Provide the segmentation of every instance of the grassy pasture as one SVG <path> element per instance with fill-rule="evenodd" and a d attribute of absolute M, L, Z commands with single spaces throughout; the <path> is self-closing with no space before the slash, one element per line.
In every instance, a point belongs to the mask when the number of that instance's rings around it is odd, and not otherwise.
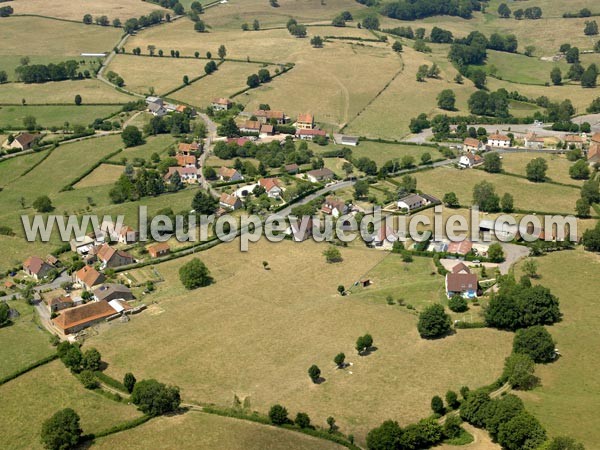
<path fill-rule="evenodd" d="M 335 129 L 351 120 L 355 116 L 377 95 L 401 68 L 401 60 L 387 47 L 376 45 L 368 45 L 364 46 L 336 41 L 338 42 L 327 43 L 323 49 L 314 49 L 305 43 L 306 47 L 299 54 L 293 55 L 296 65 L 291 71 L 267 84 L 249 92 L 248 96 L 241 97 L 241 101 L 246 101 L 251 109 L 255 109 L 259 103 L 268 103 L 274 108 L 280 108 L 293 117 L 298 113 L 310 111 L 315 115 L 317 121 L 323 123 L 326 128 Z M 354 70 L 348 70 L 348 66 L 352 66 Z M 289 95 L 296 91 L 299 95 Z"/>
<path fill-rule="evenodd" d="M 0 367 L 0 378 L 9 375 L 30 364 L 52 354 L 55 351 L 49 342 L 50 335 L 44 330 L 39 329 L 33 320 L 37 314 L 32 306 L 26 305 L 22 300 L 8 302 L 11 309 L 19 310 L 20 316 L 14 319 L 12 325 L 0 328 L 0 338 L 3 344 L 0 348 L 0 359 L 3 363 Z"/>
<path fill-rule="evenodd" d="M 27 116 L 32 116 L 36 118 L 37 124 L 44 127 L 63 126 L 66 121 L 72 124 L 90 125 L 96 118 L 104 118 L 120 110 L 120 106 L 114 105 L 87 106 L 85 105 L 76 106 L 74 103 L 72 106 L 59 106 L 55 105 L 47 106 L 0 106 L 0 127 L 7 129 L 14 129 L 18 130 L 23 128 L 23 119 Z"/>
<path fill-rule="evenodd" d="M 91 173 L 74 186 L 75 189 L 93 187 L 114 184 L 124 171 L 124 167 L 116 165 L 106 164 L 102 164 Z"/>
<path fill-rule="evenodd" d="M 563 156 L 555 155 L 528 153 L 516 153 L 514 154 L 504 154 L 502 162 L 503 168 L 506 172 L 517 174 L 525 176 L 527 163 L 532 160 L 540 157 L 546 160 L 548 164 L 547 177 L 554 181 L 567 184 L 580 185 L 584 182 L 581 180 L 574 180 L 569 175 L 569 169 L 573 164 Z"/>
<path fill-rule="evenodd" d="M 246 87 L 246 81 L 248 76 L 258 72 L 264 65 L 232 62 L 225 62 L 219 66 L 218 71 L 193 83 L 193 84 L 171 95 L 172 98 L 193 105 L 203 107 L 209 106 L 213 98 L 218 97 L 229 97 L 234 93 Z M 275 73 L 275 66 L 265 66 L 273 76 Z"/>
<path fill-rule="evenodd" d="M 416 165 L 420 163 L 421 154 L 429 153 L 434 160 L 442 156 L 437 149 L 418 145 L 411 145 L 391 144 L 368 141 L 361 141 L 358 146 L 351 148 L 353 157 L 356 158 L 367 157 L 375 161 L 380 168 L 386 162 L 392 160 L 398 160 L 405 156 L 412 156 L 415 160 Z M 317 153 L 344 148 L 344 146 L 335 144 L 324 147 L 313 144 L 309 146 L 313 152 Z"/>
<path fill-rule="evenodd" d="M 0 67 L 7 72 L 8 81 L 19 81 L 15 69 L 21 65 L 20 61 L 22 56 L 28 56 L 30 59 L 29 65 L 38 64 L 45 64 L 54 63 L 56 64 L 69 59 L 74 59 L 79 62 L 78 71 L 83 73 L 87 69 L 91 74 L 98 68 L 99 60 L 101 58 L 87 58 L 83 59 L 79 57 L 79 55 L 66 56 L 49 54 L 50 55 L 0 55 Z"/>
<path fill-rule="evenodd" d="M 414 175 L 418 181 L 418 188 L 422 191 L 440 198 L 447 192 L 455 192 L 462 205 L 471 204 L 473 185 L 485 180 L 491 182 L 496 188 L 496 193 L 500 196 L 507 192 L 513 195 L 515 208 L 534 211 L 555 212 L 570 214 L 574 211 L 576 200 L 580 197 L 578 189 L 543 183 L 532 183 L 525 179 L 498 174 L 489 174 L 481 170 L 460 170 L 448 167 L 442 167 L 431 171 L 421 172 Z"/>
<path fill-rule="evenodd" d="M 145 15 L 155 10 L 169 11 L 155 4 L 133 0 L 103 0 L 100 2 L 90 2 L 83 0 L 58 0 L 52 3 L 52 8 L 49 9 L 47 2 L 40 0 L 15 0 L 12 4 L 15 14 L 28 14 L 52 16 L 57 18 L 81 21 L 85 14 L 90 14 L 94 17 L 103 15 L 107 15 L 111 21 L 115 18 L 119 18 L 123 22 L 130 18 Z"/>
<path fill-rule="evenodd" d="M 230 450 L 261 450 L 267 448 L 271 450 L 286 450 L 290 448 L 297 450 L 314 450 L 337 449 L 344 448 L 336 444 L 309 436 L 277 428 L 246 421 L 196 412 L 192 412 L 183 415 L 157 418 L 135 429 L 97 440 L 93 448 L 104 449 L 112 449 L 116 447 L 125 447 L 129 449 L 146 449 L 150 447 L 170 448 L 175 447 L 182 450 L 202 448 L 208 450 L 214 450 L 226 448 Z"/>
<path fill-rule="evenodd" d="M 294 17 L 299 23 L 328 22 L 341 12 L 347 10 L 354 14 L 368 9 L 351 0 L 331 0 L 324 2 L 317 0 L 284 0 L 278 1 L 280 6 L 276 8 L 270 7 L 260 0 L 232 0 L 225 4 L 208 9 L 204 15 L 207 23 L 216 29 L 240 29 L 242 23 L 247 22 L 251 25 L 254 18 L 258 19 L 262 27 L 277 26 L 284 26 L 290 17 Z"/>
<path fill-rule="evenodd" d="M 555 67 L 559 67 L 565 77 L 570 65 L 563 61 L 554 63 L 543 61 L 537 58 L 524 56 L 519 54 L 514 54 L 489 50 L 486 63 L 482 68 L 490 74 L 495 67 L 495 75 L 500 79 L 516 83 L 543 84 L 550 81 L 550 72 Z"/>
<path fill-rule="evenodd" d="M 564 316 L 563 321 L 548 328 L 556 342 L 561 354 L 560 359 L 552 364 L 536 366 L 536 373 L 541 379 L 541 386 L 533 391 L 521 393 L 528 409 L 536 415 L 552 436 L 561 435 L 570 435 L 584 443 L 587 448 L 594 448 L 600 440 L 600 428 L 595 410 L 597 403 L 596 393 L 600 390 L 600 381 L 596 375 L 600 362 L 600 357 L 592 350 L 600 345 L 600 337 L 597 331 L 598 315 L 598 293 L 599 285 L 597 274 L 600 269 L 600 256 L 578 249 L 574 251 L 560 252 L 536 259 L 541 277 L 539 283 L 550 288 L 559 298 Z M 569 275 L 564 275 L 567 268 Z"/>
<path fill-rule="evenodd" d="M 23 98 L 28 104 L 51 103 L 67 103 L 74 104 L 74 98 L 76 94 L 81 95 L 83 106 L 87 103 L 124 103 L 135 100 L 135 98 L 110 87 L 101 81 L 94 79 L 88 79 L 86 80 L 51 82 L 40 84 L 8 83 L 0 85 L 0 98 L 2 103 L 16 103 L 20 104 Z"/>
<path fill-rule="evenodd" d="M 46 153 L 40 152 L 9 158 L 0 162 L 0 186 L 3 187 L 9 184 L 20 176 L 25 171 L 42 159 L 45 154 Z"/>
<path fill-rule="evenodd" d="M 0 392 L 3 399 L 3 407 L 0 413 L 1 420 L 0 431 L 0 445 L 5 449 L 42 449 L 39 436 L 43 421 L 59 410 L 68 407 L 72 408 L 81 416 L 81 423 L 84 433 L 97 432 L 139 416 L 139 412 L 133 407 L 111 401 L 100 395 L 87 390 L 83 386 L 60 361 L 55 361 L 36 369 L 0 387 Z"/>
<path fill-rule="evenodd" d="M 293 417 L 297 411 L 305 411 L 320 425 L 332 414 L 344 432 L 354 433 L 362 443 L 368 429 L 390 417 L 406 423 L 428 415 L 431 395 L 466 385 L 476 386 L 491 382 L 499 375 L 504 356 L 510 352 L 511 335 L 491 330 L 467 330 L 442 341 L 424 341 L 417 336 L 415 316 L 402 309 L 371 301 L 368 291 L 359 297 L 340 297 L 336 290 L 338 283 L 348 286 L 368 273 L 386 254 L 360 246 L 342 249 L 343 263 L 327 265 L 322 254 L 324 246 L 312 242 L 271 244 L 263 240 L 245 253 L 240 253 L 236 242 L 197 254 L 208 266 L 216 280 L 215 285 L 192 292 L 185 291 L 178 282 L 177 270 L 189 257 L 162 264 L 158 268 L 165 280 L 151 299 L 159 302 L 147 313 L 137 316 L 127 324 L 111 324 L 109 331 L 92 338 L 91 345 L 96 346 L 110 363 L 109 372 L 118 378 L 130 369 L 139 377 L 155 377 L 179 385 L 185 400 L 229 405 L 235 392 L 240 398 L 249 397 L 253 408 L 265 413 L 274 402 L 285 405 Z M 358 357 L 353 349 L 356 337 L 366 332 L 372 332 L 378 350 L 366 357 Z M 313 386 L 305 373 L 312 363 L 318 363 L 327 382 Z M 354 365 L 348 370 L 335 370 L 331 358 L 343 350 Z M 132 340 L 130 336 L 153 329 L 143 340 Z M 422 276 L 428 283 L 432 275 L 428 269 Z M 264 270 L 261 263 L 267 260 L 272 270 Z M 154 348 L 153 353 L 141 352 L 142 348 Z M 415 268 L 415 284 L 420 273 Z M 444 280 L 436 277 L 441 288 Z M 396 295 L 403 295 L 401 285 Z"/>
<path fill-rule="evenodd" d="M 126 158 L 128 162 L 132 162 L 136 158 L 141 158 L 149 161 L 152 154 L 157 152 L 162 159 L 168 156 L 167 153 L 168 148 L 175 143 L 175 139 L 169 134 L 162 134 L 164 135 L 150 136 L 146 138 L 146 142 L 142 145 L 123 149 L 123 151 L 116 155 L 110 160 L 115 161 L 120 161 L 124 158 Z"/>
<path fill-rule="evenodd" d="M 153 87 L 158 95 L 170 90 L 182 84 L 184 75 L 188 75 L 190 79 L 200 75 L 204 73 L 205 60 L 181 59 L 166 57 L 141 57 L 130 55 L 117 55 L 111 62 L 107 70 L 117 72 L 125 81 L 125 87 L 129 90 L 140 93 L 148 94 L 149 88 Z M 164 49 L 168 53 L 168 49 Z"/>

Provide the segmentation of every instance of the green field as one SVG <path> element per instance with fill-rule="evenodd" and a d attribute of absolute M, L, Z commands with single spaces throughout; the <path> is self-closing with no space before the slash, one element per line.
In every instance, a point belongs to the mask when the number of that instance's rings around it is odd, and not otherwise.
<path fill-rule="evenodd" d="M 600 429 L 597 425 L 597 415 L 595 411 L 600 384 L 596 374 L 600 363 L 600 359 L 593 349 L 600 345 L 600 337 L 597 331 L 598 313 L 598 300 L 597 293 L 600 286 L 596 275 L 600 269 L 600 257 L 596 254 L 590 254 L 579 249 L 575 251 L 560 252 L 536 259 L 541 276 L 540 283 L 549 288 L 559 297 L 561 309 L 564 315 L 563 321 L 548 328 L 556 342 L 561 355 L 559 360 L 551 364 L 536 366 L 536 373 L 541 379 L 541 386 L 533 391 L 520 394 L 525 401 L 527 408 L 533 412 L 552 435 L 570 435 L 584 443 L 587 448 L 594 449 L 600 440 Z M 565 268 L 569 272 L 565 278 Z"/>
<path fill-rule="evenodd" d="M 416 145 L 392 144 L 369 141 L 361 141 L 358 146 L 351 148 L 353 158 L 367 157 L 375 161 L 380 168 L 386 162 L 392 160 L 398 160 L 405 156 L 412 156 L 416 164 L 420 164 L 421 155 L 428 152 L 434 160 L 443 157 L 436 148 Z M 310 148 L 316 153 L 324 152 L 343 148 L 344 146 L 335 144 L 324 147 L 311 144 Z"/>
<path fill-rule="evenodd" d="M 214 450 L 226 448 L 230 450 L 286 450 L 290 448 L 297 450 L 311 450 L 342 449 L 342 447 L 330 442 L 309 436 L 251 422 L 195 412 L 190 412 L 183 415 L 157 418 L 135 429 L 97 440 L 93 447 L 99 450 L 119 448 L 137 449 L 158 448 L 176 448 L 182 450 L 189 450 L 201 448 L 207 450 Z"/>
<path fill-rule="evenodd" d="M 79 124 L 86 126 L 89 125 L 97 118 L 104 118 L 122 109 L 117 105 L 90 106 L 82 105 L 78 106 L 74 105 L 70 106 L 0 106 L 0 127 L 19 130 L 24 128 L 23 119 L 28 116 L 32 116 L 36 118 L 37 124 L 43 127 L 62 127 L 66 121 L 72 125 Z"/>
<path fill-rule="evenodd" d="M 340 297 L 335 290 L 340 283 L 348 287 L 367 273 L 378 279 L 376 266 L 387 254 L 360 246 L 342 249 L 343 263 L 326 264 L 322 255 L 324 246 L 310 242 L 270 244 L 263 240 L 245 253 L 240 253 L 236 243 L 222 245 L 197 255 L 206 263 L 216 280 L 215 285 L 192 292 L 184 291 L 177 278 L 177 270 L 189 257 L 162 264 L 159 269 L 165 280 L 145 302 L 158 301 L 127 324 L 115 324 L 91 339 L 90 345 L 96 346 L 110 363 L 109 372 L 118 378 L 131 369 L 138 377 L 155 377 L 180 386 L 185 400 L 230 405 L 234 394 L 250 400 L 252 408 L 265 413 L 274 402 L 286 405 L 292 417 L 299 411 L 306 411 L 315 423 L 322 424 L 329 415 L 334 416 L 343 433 L 353 433 L 361 443 L 368 429 L 391 417 L 405 424 L 428 415 L 431 396 L 463 385 L 478 386 L 492 382 L 500 374 L 503 358 L 510 352 L 511 335 L 493 330 L 466 330 L 441 341 L 425 341 L 419 338 L 416 329 L 416 317 L 405 309 L 378 301 L 379 292 Z M 410 290 L 404 287 L 400 278 L 394 294 L 410 302 L 420 291 L 417 285 L 443 287 L 443 278 L 415 268 L 408 277 L 412 280 Z M 378 350 L 366 357 L 359 357 L 353 349 L 356 336 L 372 332 Z M 305 373 L 313 362 L 320 366 L 326 383 L 313 385 Z M 354 365 L 348 370 L 336 370 L 331 359 L 341 350 Z M 130 338 L 150 329 L 143 340 Z M 262 261 L 269 261 L 270 271 L 263 270 Z M 154 348 L 150 354 L 141 349 Z M 467 360 L 470 370 L 463 370 Z"/>
<path fill-rule="evenodd" d="M 525 176 L 527 163 L 536 158 L 542 158 L 546 160 L 548 165 L 547 177 L 553 181 L 573 185 L 581 185 L 584 180 L 574 180 L 569 175 L 569 168 L 574 164 L 567 160 L 565 156 L 544 154 L 526 153 L 517 153 L 513 154 L 506 154 L 502 155 L 502 166 L 504 171 Z"/>
<path fill-rule="evenodd" d="M 152 154 L 157 152 L 161 158 L 167 157 L 167 150 L 175 144 L 175 139 L 169 134 L 164 135 L 150 136 L 146 138 L 146 142 L 142 145 L 134 147 L 126 148 L 110 160 L 115 161 L 122 161 L 123 158 L 126 158 L 128 162 L 132 163 L 134 159 L 139 158 L 149 161 Z"/>
<path fill-rule="evenodd" d="M 0 328 L 0 339 L 3 345 L 0 348 L 0 359 L 3 363 L 0 367 L 0 378 L 7 376 L 39 360 L 52 354 L 55 351 L 49 342 L 50 334 L 44 330 L 40 329 L 34 319 L 38 319 L 33 307 L 27 305 L 21 300 L 9 301 L 10 309 L 15 309 L 19 312 L 20 316 L 12 321 L 12 325 L 7 326 Z"/>
<path fill-rule="evenodd" d="M 98 394 L 85 389 L 81 384 L 60 361 L 54 361 L 17 378 L 0 387 L 0 394 L 3 400 L 3 405 L 0 415 L 0 446 L 4 449 L 41 449 L 40 434 L 42 423 L 58 410 L 69 407 L 74 409 L 81 418 L 81 424 L 84 434 L 101 431 L 141 415 L 134 407 L 112 401 Z"/>

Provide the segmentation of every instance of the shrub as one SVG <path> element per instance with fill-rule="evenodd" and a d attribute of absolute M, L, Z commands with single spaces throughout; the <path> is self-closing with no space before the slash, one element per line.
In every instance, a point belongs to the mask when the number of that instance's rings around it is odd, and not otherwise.
<path fill-rule="evenodd" d="M 288 416 L 288 412 L 286 408 L 278 404 L 272 406 L 269 412 L 269 417 L 271 421 L 274 425 L 283 425 L 289 422 Z"/>
<path fill-rule="evenodd" d="M 466 299 L 462 296 L 457 294 L 450 298 L 448 302 L 448 306 L 451 311 L 459 313 L 460 312 L 464 312 L 468 310 L 468 305 Z"/>

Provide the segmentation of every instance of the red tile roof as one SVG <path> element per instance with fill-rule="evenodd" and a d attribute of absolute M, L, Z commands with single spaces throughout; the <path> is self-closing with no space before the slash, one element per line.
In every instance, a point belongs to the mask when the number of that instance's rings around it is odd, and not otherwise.
<path fill-rule="evenodd" d="M 84 266 L 83 268 L 76 272 L 76 278 L 84 284 L 89 287 L 91 287 L 102 282 L 104 279 L 104 275 L 96 270 L 96 269 L 90 266 Z"/>
<path fill-rule="evenodd" d="M 57 317 L 53 321 L 54 324 L 65 332 L 74 327 L 79 326 L 109 317 L 117 313 L 117 311 L 111 307 L 105 299 L 97 302 L 90 302 L 86 304 L 65 310 Z M 122 303 L 120 304 L 126 309 L 130 309 L 129 305 Z"/>

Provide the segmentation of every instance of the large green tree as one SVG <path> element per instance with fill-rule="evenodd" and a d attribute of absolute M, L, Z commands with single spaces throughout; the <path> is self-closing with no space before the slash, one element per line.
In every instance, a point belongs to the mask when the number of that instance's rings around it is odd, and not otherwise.
<path fill-rule="evenodd" d="M 179 274 L 180 280 L 186 289 L 190 290 L 210 285 L 213 280 L 207 267 L 199 258 L 195 258 L 179 268 Z"/>
<path fill-rule="evenodd" d="M 180 397 L 179 388 L 172 386 L 168 386 L 153 379 L 138 381 L 134 387 L 131 396 L 131 401 L 144 413 L 151 416 L 156 416 L 177 410 L 180 404 Z"/>
<path fill-rule="evenodd" d="M 141 132 L 136 126 L 130 125 L 123 130 L 121 136 L 125 147 L 132 147 L 140 145 L 144 143 L 143 137 Z"/>
<path fill-rule="evenodd" d="M 51 417 L 43 423 L 41 433 L 41 441 L 45 448 L 49 450 L 68 450 L 76 448 L 80 440 L 82 432 L 80 424 L 80 418 L 73 409 L 67 408 L 57 412 Z"/>
<path fill-rule="evenodd" d="M 518 330 L 515 335 L 513 342 L 513 351 L 516 353 L 527 354 L 537 363 L 545 363 L 550 362 L 555 359 L 555 343 L 552 337 L 546 328 L 540 325 Z"/>
<path fill-rule="evenodd" d="M 442 337 L 448 334 L 451 329 L 452 322 L 450 316 L 445 312 L 444 307 L 440 304 L 434 304 L 424 309 L 420 314 L 417 327 L 419 333 L 422 338 L 433 339 Z"/>

